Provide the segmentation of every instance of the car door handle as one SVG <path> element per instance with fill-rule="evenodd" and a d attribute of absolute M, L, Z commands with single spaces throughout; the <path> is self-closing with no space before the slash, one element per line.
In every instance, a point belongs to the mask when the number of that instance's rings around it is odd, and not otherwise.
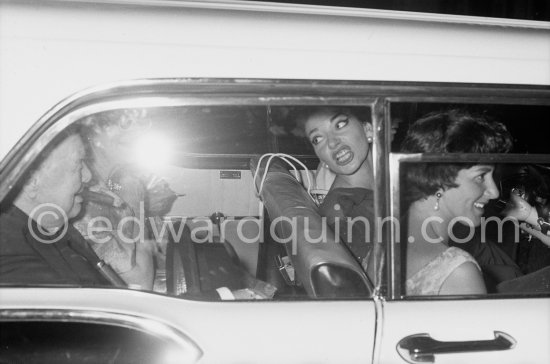
<path fill-rule="evenodd" d="M 516 345 L 516 340 L 509 335 L 499 331 L 494 331 L 495 338 L 492 340 L 466 341 L 440 341 L 433 339 L 430 335 L 425 333 L 408 336 L 399 341 L 397 345 L 397 351 L 404 360 L 410 363 L 433 363 L 435 360 L 435 354 L 462 353 L 484 351 L 496 351 L 512 349 Z"/>

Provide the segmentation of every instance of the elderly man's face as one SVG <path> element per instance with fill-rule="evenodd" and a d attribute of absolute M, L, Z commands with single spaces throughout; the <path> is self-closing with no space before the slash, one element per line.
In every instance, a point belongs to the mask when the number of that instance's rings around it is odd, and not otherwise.
<path fill-rule="evenodd" d="M 78 195 L 81 191 L 84 183 L 89 182 L 92 174 L 85 163 L 85 150 L 81 137 L 75 134 L 70 136 L 58 145 L 47 158 L 37 174 L 36 201 L 40 204 L 48 203 L 54 204 L 59 208 L 64 211 L 69 219 L 77 216 L 81 209 L 82 197 Z M 60 226 L 65 222 L 61 216 L 49 220 L 48 223 L 51 227 Z"/>

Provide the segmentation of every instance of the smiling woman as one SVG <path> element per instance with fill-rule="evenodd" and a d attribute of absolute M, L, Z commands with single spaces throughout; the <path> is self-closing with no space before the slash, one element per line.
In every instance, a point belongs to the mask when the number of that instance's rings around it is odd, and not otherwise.
<path fill-rule="evenodd" d="M 480 225 L 485 206 L 489 201 L 498 197 L 499 193 L 493 177 L 494 166 L 459 164 L 453 165 L 427 164 L 411 165 L 406 172 L 407 194 L 410 204 L 408 211 L 408 237 L 406 270 L 408 295 L 484 294 L 486 290 L 479 265 L 471 255 L 459 248 L 447 246 L 454 223 L 462 222 L 473 228 Z M 502 124 L 487 122 L 485 119 L 455 110 L 447 112 L 431 114 L 415 122 L 409 129 L 403 145 L 403 152 L 414 153 L 444 152 L 451 153 L 506 153 L 511 147 L 511 136 Z"/>

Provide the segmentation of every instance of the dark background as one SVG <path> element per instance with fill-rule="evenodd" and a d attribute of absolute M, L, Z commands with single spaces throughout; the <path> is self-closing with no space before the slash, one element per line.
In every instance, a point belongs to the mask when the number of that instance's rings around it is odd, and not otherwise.
<path fill-rule="evenodd" d="M 309 4 L 333 6 L 407 11 L 420 12 L 475 16 L 518 19 L 545 21 L 550 21 L 550 0 L 336 0 L 319 0 L 315 1 L 309 0 L 296 1 L 288 0 L 274 0 L 275 2 L 286 3 Z"/>

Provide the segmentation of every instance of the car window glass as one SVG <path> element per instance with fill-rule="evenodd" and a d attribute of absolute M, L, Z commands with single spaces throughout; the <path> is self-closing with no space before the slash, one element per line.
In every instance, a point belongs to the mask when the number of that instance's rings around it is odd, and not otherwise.
<path fill-rule="evenodd" d="M 135 124 L 147 125 L 150 133 L 157 133 L 178 142 L 173 143 L 176 151 L 184 153 L 238 154 L 263 153 L 267 151 L 266 108 L 261 106 L 195 106 L 154 108 L 120 111 L 122 127 L 129 129 Z M 105 118 L 106 119 L 113 118 L 113 112 L 93 116 L 97 119 Z M 151 144 L 150 148 L 157 147 Z"/>
<path fill-rule="evenodd" d="M 358 259 L 337 241 L 335 234 L 322 218 L 316 204 L 319 194 L 309 195 L 306 189 L 320 188 L 321 182 L 313 178 L 319 163 L 310 141 L 304 135 L 302 118 L 321 107 L 294 105 L 245 105 L 122 108 L 93 113 L 81 118 L 64 130 L 41 152 L 41 156 L 13 191 L 10 200 L 17 208 L 10 209 L 10 217 L 23 227 L 31 220 L 33 229 L 27 235 L 10 240 L 24 239 L 49 259 L 37 262 L 32 272 L 25 271 L 18 275 L 2 273 L 2 282 L 6 284 L 102 286 L 115 285 L 197 300 L 245 299 L 364 298 L 371 295 L 368 281 Z M 293 162 L 300 171 L 300 178 L 292 177 L 291 167 L 280 160 L 272 164 L 263 192 L 293 180 L 285 198 L 266 198 L 261 206 L 257 195 L 260 179 L 254 181 L 250 159 L 268 152 L 284 152 L 303 161 L 308 172 L 297 162 Z M 315 244 L 319 238 L 329 242 L 321 249 L 329 262 L 334 252 L 337 263 L 306 275 L 307 282 L 294 275 L 293 270 L 314 270 L 319 246 Z M 38 190 L 41 209 L 58 217 L 41 233 L 42 214 L 21 204 L 20 196 L 33 197 Z M 370 120 L 370 107 L 332 105 L 332 109 L 356 116 L 358 130 L 363 133 L 362 122 Z M 337 288 L 326 278 L 332 274 L 341 274 L 351 283 Z M 292 219 L 290 237 L 280 219 Z M 93 264 L 85 264 L 74 256 L 81 256 Z M 276 211 L 292 211 L 288 216 Z M 327 168 L 325 172 L 329 178 L 332 172 Z M 295 249 L 303 244 L 309 249 Z M 338 264 L 350 266 L 342 270 Z M 304 266 L 293 267 L 296 262 Z"/>
<path fill-rule="evenodd" d="M 512 136 L 513 147 L 507 163 L 491 161 L 467 163 L 451 154 L 441 155 L 447 159 L 438 162 L 437 157 L 428 158 L 423 163 L 419 160 L 408 160 L 406 155 L 396 154 L 399 183 L 399 212 L 395 211 L 400 231 L 396 240 L 400 240 L 395 258 L 400 261 L 399 279 L 402 295 L 439 297 L 445 281 L 462 264 L 469 262 L 473 271 L 477 271 L 488 294 L 526 295 L 537 294 L 548 294 L 548 278 L 550 274 L 550 255 L 547 250 L 550 243 L 550 151 L 545 134 L 536 132 L 537 128 L 544 124 L 550 115 L 549 106 L 398 103 L 392 105 L 392 121 L 398 119 L 406 126 L 395 135 L 401 145 L 392 147 L 393 152 L 400 152 L 409 126 L 422 116 L 454 110 L 504 124 Z M 464 282 L 465 291 L 454 291 L 458 294 L 469 294 L 469 284 Z M 446 175 L 452 176 L 453 185 L 447 184 Z M 530 160 L 529 154 L 539 154 Z M 423 138 L 427 144 L 431 138 Z M 452 216 L 453 224 L 448 223 Z"/>

